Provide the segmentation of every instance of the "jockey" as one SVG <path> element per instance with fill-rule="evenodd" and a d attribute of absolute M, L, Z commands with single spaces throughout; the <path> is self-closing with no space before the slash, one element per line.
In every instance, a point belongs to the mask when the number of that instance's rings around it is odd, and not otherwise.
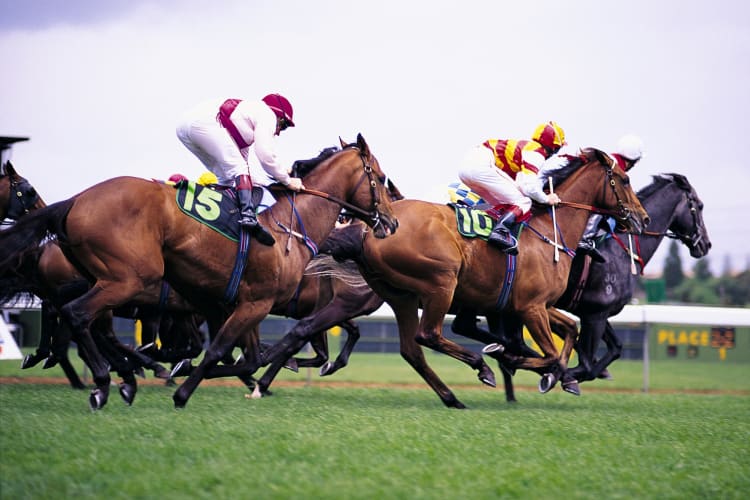
<path fill-rule="evenodd" d="M 620 167 L 626 172 L 633 168 L 643 156 L 644 152 L 644 146 L 642 141 L 638 136 L 631 134 L 627 134 L 619 139 L 615 151 L 612 156 Z M 581 252 L 590 255 L 594 261 L 603 263 L 607 261 L 595 246 L 595 242 L 603 216 L 598 214 L 593 214 L 589 218 L 583 235 L 579 243 L 578 248 Z"/>
<path fill-rule="evenodd" d="M 509 140 L 490 139 L 472 149 L 465 157 L 459 171 L 460 180 L 498 210 L 504 210 L 505 214 L 498 219 L 489 237 L 489 242 L 509 254 L 517 254 L 517 242 L 510 232 L 511 225 L 529 212 L 532 205 L 532 200 L 542 203 L 556 205 L 560 200 L 557 195 L 545 193 L 538 179 L 538 174 L 545 161 L 559 150 L 566 143 L 563 129 L 553 121 L 540 125 L 536 128 L 530 140 Z"/>
<path fill-rule="evenodd" d="M 248 163 L 249 148 L 254 145 L 255 155 L 263 169 L 273 180 L 279 182 L 295 192 L 304 189 L 301 179 L 290 177 L 290 170 L 280 164 L 275 150 L 274 137 L 287 128 L 294 126 L 292 106 L 286 98 L 278 94 L 268 94 L 260 101 L 232 99 L 207 101 L 186 112 L 177 128 L 177 137 L 204 165 L 208 170 L 217 175 L 219 185 L 234 186 L 240 203 L 240 225 L 248 227 L 251 233 L 262 244 L 272 246 L 275 242 L 271 234 L 259 224 L 251 192 L 254 184 L 266 185 L 269 181 L 258 176 L 251 176 Z"/>

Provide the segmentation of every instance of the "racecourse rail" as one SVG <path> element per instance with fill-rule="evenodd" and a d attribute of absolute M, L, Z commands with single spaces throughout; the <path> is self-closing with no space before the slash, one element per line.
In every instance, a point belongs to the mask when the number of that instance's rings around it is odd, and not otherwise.
<path fill-rule="evenodd" d="M 674 358 L 695 359 L 705 361 L 750 363 L 750 309 L 676 305 L 628 305 L 617 315 L 609 319 L 623 345 L 623 359 L 643 359 L 643 392 L 649 391 L 650 361 Z M 398 353 L 399 349 L 397 328 L 392 310 L 385 305 L 370 316 L 358 318 L 361 336 L 355 350 L 366 352 Z M 34 317 L 39 315 L 39 302 L 35 300 L 22 303 L 4 304 L 0 321 L 16 320 L 11 329 L 15 342 L 24 347 L 34 347 L 40 335 L 32 330 L 40 328 L 37 319 L 28 322 L 29 315 Z M 294 325 L 295 321 L 280 317 L 270 316 L 260 325 L 264 341 L 275 342 Z M 450 328 L 452 316 L 447 316 L 444 325 L 443 334 L 452 340 L 477 351 L 481 350 L 482 345 L 468 339 L 454 335 Z M 115 326 L 116 333 L 127 342 L 134 343 L 138 341 L 132 320 L 122 320 L 119 327 Z M 341 334 L 340 329 L 336 328 L 329 331 L 335 336 Z M 27 317 L 20 327 L 18 317 Z"/>

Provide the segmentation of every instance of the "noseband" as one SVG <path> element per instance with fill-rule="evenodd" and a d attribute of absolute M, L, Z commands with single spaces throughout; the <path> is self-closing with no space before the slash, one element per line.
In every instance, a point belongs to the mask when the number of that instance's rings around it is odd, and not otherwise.
<path fill-rule="evenodd" d="M 6 218 L 15 220 L 28 213 L 39 200 L 39 196 L 35 189 L 25 178 L 8 175 L 10 186 L 9 198 L 7 209 Z M 7 175 L 4 168 L 0 173 L 0 178 Z"/>
<path fill-rule="evenodd" d="M 664 236 L 668 238 L 679 240 L 692 249 L 697 248 L 699 244 L 702 240 L 703 236 L 698 219 L 698 211 L 696 205 L 697 204 L 692 192 L 684 187 L 678 186 L 684 194 L 687 205 L 693 221 L 692 233 L 690 234 L 669 230 L 663 233 L 659 233 L 644 231 L 643 234 L 651 236 Z"/>

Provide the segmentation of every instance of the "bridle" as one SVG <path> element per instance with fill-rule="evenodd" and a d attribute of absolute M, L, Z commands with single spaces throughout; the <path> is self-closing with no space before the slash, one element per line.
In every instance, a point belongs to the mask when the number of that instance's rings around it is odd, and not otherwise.
<path fill-rule="evenodd" d="M 351 197 L 360 187 L 366 179 L 369 183 L 372 201 L 370 210 L 364 210 L 342 199 L 321 191 L 306 188 L 299 191 L 299 193 L 314 195 L 338 204 L 345 209 L 355 217 L 366 222 L 374 229 L 382 224 L 381 214 L 379 208 L 381 202 L 380 195 L 377 189 L 377 181 L 386 186 L 387 176 L 376 176 L 373 169 L 368 160 L 367 156 L 361 151 L 359 151 L 359 156 L 362 162 L 363 172 L 359 180 L 351 191 L 347 194 L 347 198 Z"/>
<path fill-rule="evenodd" d="M 559 205 L 588 210 L 592 212 L 611 216 L 615 218 L 621 223 L 627 221 L 631 216 L 631 212 L 620 197 L 616 189 L 616 180 L 613 174 L 613 165 L 608 163 L 598 162 L 605 170 L 608 180 L 603 187 L 605 190 L 608 183 L 617 202 L 618 210 L 611 210 L 574 202 L 560 201 Z"/>
<path fill-rule="evenodd" d="M 664 236 L 668 238 L 679 240 L 690 248 L 696 248 L 703 238 L 703 236 L 698 219 L 698 215 L 697 202 L 692 191 L 682 186 L 677 186 L 683 193 L 693 221 L 692 233 L 690 234 L 680 232 L 669 229 L 664 232 L 657 232 L 643 231 L 643 235 L 660 237 Z"/>
<path fill-rule="evenodd" d="M 25 178 L 8 174 L 4 166 L 0 170 L 0 179 L 7 176 L 10 184 L 7 211 L 5 218 L 15 220 L 29 212 L 39 200 L 39 196 L 34 187 Z M 7 225 L 6 221 L 1 221 L 0 224 Z"/>

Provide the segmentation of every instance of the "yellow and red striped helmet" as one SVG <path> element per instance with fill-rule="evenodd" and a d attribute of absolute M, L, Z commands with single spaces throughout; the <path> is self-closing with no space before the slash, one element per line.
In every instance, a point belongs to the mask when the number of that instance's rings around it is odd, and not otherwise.
<path fill-rule="evenodd" d="M 540 125 L 535 129 L 531 139 L 549 148 L 556 150 L 566 144 L 564 131 L 556 122 L 550 121 Z"/>

